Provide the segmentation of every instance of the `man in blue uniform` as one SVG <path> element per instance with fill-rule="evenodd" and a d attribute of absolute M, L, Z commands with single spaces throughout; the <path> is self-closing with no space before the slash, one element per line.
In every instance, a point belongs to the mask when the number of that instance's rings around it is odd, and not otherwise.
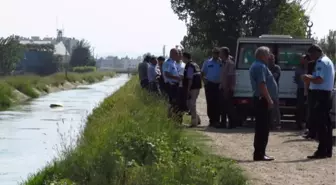
<path fill-rule="evenodd" d="M 332 157 L 332 147 L 333 143 L 332 134 L 332 124 L 330 118 L 330 112 L 332 105 L 332 95 L 331 93 L 334 86 L 335 70 L 334 65 L 330 59 L 325 55 L 320 47 L 316 45 L 312 45 L 308 50 L 309 55 L 312 60 L 317 61 L 312 75 L 303 75 L 302 78 L 306 83 L 310 83 L 309 88 L 312 94 L 313 112 L 313 116 L 312 120 L 317 129 L 317 134 L 319 143 L 317 151 L 311 156 L 307 156 L 307 158 L 312 159 L 319 159 L 323 158 Z"/>
<path fill-rule="evenodd" d="M 250 74 L 250 78 L 253 94 L 255 117 L 256 121 L 255 126 L 254 149 L 253 160 L 258 161 L 270 161 L 275 159 L 266 155 L 266 148 L 268 141 L 269 133 L 272 119 L 273 99 L 278 98 L 278 87 L 276 82 L 270 70 L 268 69 L 267 64 L 269 60 L 270 52 L 270 48 L 262 46 L 258 48 L 255 52 L 255 56 L 256 60 L 251 66 L 249 70 Z"/>
<path fill-rule="evenodd" d="M 174 48 L 170 50 L 170 54 L 169 59 L 166 60 L 162 66 L 164 75 L 165 82 L 167 83 L 168 89 L 167 88 L 170 106 L 169 109 L 169 114 L 167 115 L 171 116 L 173 113 L 176 116 L 180 117 L 179 112 L 178 95 L 178 91 L 179 83 L 181 79 L 176 65 L 176 60 L 179 60 L 178 50 Z"/>
<path fill-rule="evenodd" d="M 221 111 L 220 104 L 220 88 L 219 90 L 222 63 L 219 57 L 219 52 L 220 52 L 218 48 L 214 48 L 212 54 L 213 52 L 213 54 L 212 58 L 205 62 L 204 63 L 201 71 L 202 71 L 204 77 L 205 87 L 205 91 L 207 102 L 207 112 L 209 119 L 209 126 L 214 127 L 218 126 L 220 122 L 220 115 Z"/>

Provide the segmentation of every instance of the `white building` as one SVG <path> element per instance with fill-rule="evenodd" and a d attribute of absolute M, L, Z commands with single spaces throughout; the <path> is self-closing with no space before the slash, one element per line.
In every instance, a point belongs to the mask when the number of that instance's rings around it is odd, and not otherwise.
<path fill-rule="evenodd" d="M 123 71 L 133 71 L 137 70 L 138 65 L 140 62 L 140 60 L 125 58 L 120 59 L 116 57 L 108 57 L 104 59 L 99 59 L 97 62 L 97 66 L 100 70 L 104 70 Z"/>

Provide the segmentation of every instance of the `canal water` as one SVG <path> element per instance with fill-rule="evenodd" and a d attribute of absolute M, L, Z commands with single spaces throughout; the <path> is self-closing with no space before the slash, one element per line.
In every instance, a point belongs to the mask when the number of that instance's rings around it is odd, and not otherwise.
<path fill-rule="evenodd" d="M 14 107 L 7 111 L 0 112 L 0 185 L 14 185 L 18 184 L 27 178 L 29 174 L 33 173 L 42 168 L 49 162 L 56 157 L 63 146 L 75 141 L 79 131 L 83 128 L 86 118 L 97 105 L 105 98 L 113 93 L 128 81 L 129 77 L 126 75 L 121 75 L 111 79 L 91 85 L 86 85 L 80 86 L 76 89 L 52 93 L 22 105 Z M 50 108 L 49 106 L 54 103 L 58 103 L 63 105 L 63 107 L 57 108 Z"/>

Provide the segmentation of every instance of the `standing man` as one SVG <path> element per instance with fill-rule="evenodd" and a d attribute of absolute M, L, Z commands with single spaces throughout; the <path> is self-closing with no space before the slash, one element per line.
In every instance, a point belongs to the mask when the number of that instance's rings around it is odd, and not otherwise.
<path fill-rule="evenodd" d="M 202 68 L 202 72 L 204 77 L 205 87 L 205 91 L 207 102 L 207 112 L 209 119 L 209 126 L 212 127 L 217 127 L 220 122 L 220 110 L 221 112 L 220 103 L 220 93 L 219 89 L 220 79 L 220 74 L 222 66 L 222 63 L 219 57 L 219 50 L 218 48 L 214 48 L 212 52 L 213 55 L 212 58 L 205 62 Z"/>
<path fill-rule="evenodd" d="M 233 95 L 236 82 L 236 67 L 234 62 L 231 58 L 230 55 L 230 51 L 228 47 L 224 47 L 220 48 L 220 57 L 223 63 L 223 65 L 221 73 L 221 79 L 220 88 L 223 100 L 222 105 L 223 110 L 222 111 L 222 115 L 221 125 L 219 125 L 219 127 L 223 127 L 225 128 L 227 124 L 227 118 L 228 116 L 229 120 L 228 128 L 232 128 L 236 127 L 236 121 L 235 110 L 233 102 Z"/>
<path fill-rule="evenodd" d="M 187 111 L 187 99 L 186 95 L 185 90 L 183 87 L 183 84 L 184 72 L 186 64 L 183 61 L 183 54 L 181 50 L 178 50 L 178 55 L 179 59 L 176 61 L 176 65 L 178 70 L 179 75 L 181 79 L 179 83 L 178 92 L 178 96 L 179 108 L 181 113 L 185 111 Z"/>
<path fill-rule="evenodd" d="M 325 55 L 320 47 L 316 45 L 312 45 L 308 50 L 309 55 L 312 60 L 317 62 L 312 75 L 303 75 L 302 78 L 305 82 L 310 83 L 309 89 L 310 89 L 312 94 L 313 112 L 314 112 L 313 117 L 314 125 L 316 125 L 317 130 L 317 134 L 319 143 L 317 151 L 311 156 L 307 156 L 307 158 L 312 159 L 319 159 L 323 158 L 332 157 L 332 147 L 333 143 L 332 134 L 332 124 L 330 118 L 330 112 L 332 105 L 332 91 L 334 86 L 334 82 L 335 74 L 334 65 L 330 59 Z"/>
<path fill-rule="evenodd" d="M 305 90 L 306 88 L 305 94 L 307 94 L 308 106 L 307 115 L 308 113 L 307 120 L 307 125 L 308 131 L 303 137 L 307 139 L 316 139 L 317 128 L 315 124 L 317 122 L 313 120 L 314 118 L 314 103 L 312 90 L 309 88 L 310 84 L 310 82 L 305 82 Z M 310 61 L 308 62 L 307 69 L 307 74 L 312 75 L 316 65 L 316 61 L 312 60 L 308 54 Z"/>
<path fill-rule="evenodd" d="M 184 77 L 183 81 L 183 85 L 184 89 L 186 89 L 187 100 L 188 108 L 190 109 L 191 117 L 191 127 L 194 127 L 200 124 L 200 118 L 198 114 L 197 115 L 196 103 L 200 90 L 202 87 L 202 80 L 200 67 L 194 62 L 192 61 L 190 53 L 184 52 L 183 55 L 183 60 L 186 64 L 184 72 L 185 79 Z"/>
<path fill-rule="evenodd" d="M 296 121 L 297 129 L 300 130 L 302 129 L 302 123 L 305 119 L 306 108 L 305 104 L 307 97 L 306 88 L 304 83 L 302 79 L 301 78 L 302 75 L 307 74 L 307 65 L 309 61 L 308 59 L 308 55 L 302 55 L 300 60 L 300 64 L 296 67 L 295 72 L 294 81 L 297 85 L 297 91 L 296 95 L 297 99 L 296 112 Z"/>
<path fill-rule="evenodd" d="M 267 64 L 269 60 L 270 50 L 268 47 L 263 46 L 258 48 L 255 52 L 255 56 L 256 60 L 251 66 L 249 70 L 250 74 L 250 78 L 253 94 L 254 105 L 256 120 L 255 127 L 254 148 L 253 161 L 271 161 L 275 159 L 266 155 L 266 149 L 268 141 L 269 134 L 272 116 L 273 103 L 273 99 L 278 98 L 278 88 L 275 80 L 270 70 L 268 69 Z"/>
<path fill-rule="evenodd" d="M 150 60 L 150 64 L 148 68 L 148 74 L 149 88 L 150 92 L 153 92 L 158 94 L 161 95 L 161 93 L 159 85 L 159 81 L 158 81 L 161 75 L 161 73 L 158 65 L 157 64 L 158 62 L 156 57 L 152 56 Z"/>
<path fill-rule="evenodd" d="M 159 80 L 158 78 L 161 93 L 164 95 L 166 95 L 167 91 L 166 92 L 166 87 L 163 74 L 163 69 L 162 71 L 163 64 L 165 60 L 166 59 L 162 56 L 161 56 L 156 60 L 158 60 L 158 64 L 161 74 Z"/>
<path fill-rule="evenodd" d="M 168 87 L 168 91 L 169 103 L 170 105 L 168 111 L 168 115 L 170 118 L 173 114 L 178 120 L 176 121 L 181 121 L 181 117 L 179 113 L 178 94 L 178 91 L 179 83 L 181 79 L 176 66 L 176 61 L 179 60 L 178 51 L 178 50 L 174 48 L 170 50 L 170 55 L 168 60 L 164 62 L 163 67 L 164 78 L 166 82 Z"/>
<path fill-rule="evenodd" d="M 147 89 L 148 87 L 149 82 L 148 81 L 148 77 L 147 73 L 149 65 L 149 61 L 151 56 L 147 55 L 144 59 L 143 62 L 138 65 L 138 72 L 139 76 L 140 84 L 143 89 Z"/>
<path fill-rule="evenodd" d="M 279 81 L 281 74 L 281 70 L 280 66 L 275 64 L 275 58 L 273 54 L 271 53 L 270 55 L 268 67 L 272 74 L 276 82 L 278 87 L 279 87 Z M 278 128 L 282 127 L 281 126 L 281 115 L 279 107 L 279 100 L 280 99 L 277 98 L 273 99 L 273 105 L 274 103 L 272 114 L 272 125 L 273 125 Z M 274 124 L 275 121 L 275 126 Z"/>

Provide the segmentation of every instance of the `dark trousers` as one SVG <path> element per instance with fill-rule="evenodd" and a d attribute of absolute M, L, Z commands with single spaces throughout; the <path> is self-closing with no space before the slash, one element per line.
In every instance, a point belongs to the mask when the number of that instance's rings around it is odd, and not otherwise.
<path fill-rule="evenodd" d="M 314 115 L 314 109 L 315 99 L 316 99 L 313 94 L 315 94 L 310 90 L 309 89 L 308 96 L 308 108 L 307 115 L 308 113 L 307 120 L 307 129 L 309 130 L 309 134 L 311 137 L 315 137 L 317 132 L 316 123 Z"/>
<path fill-rule="evenodd" d="M 144 79 L 140 81 L 140 84 L 143 89 L 147 89 L 149 84 L 149 83 L 148 79 Z"/>
<path fill-rule="evenodd" d="M 175 111 L 177 111 L 179 106 L 178 101 L 178 92 L 179 94 L 178 84 L 168 84 L 167 87 L 168 96 L 169 100 L 169 104 L 173 107 Z"/>
<path fill-rule="evenodd" d="M 208 81 L 206 87 L 205 86 L 205 91 L 207 102 L 207 114 L 209 118 L 210 125 L 213 125 L 220 122 L 220 118 L 221 108 L 220 110 L 221 97 L 219 87 L 219 83 L 215 83 L 211 82 Z"/>
<path fill-rule="evenodd" d="M 167 95 L 167 91 L 166 88 L 167 90 L 166 86 L 167 86 L 165 82 L 164 81 L 163 76 L 160 77 L 158 83 L 159 81 L 159 87 L 162 95 L 167 96 L 169 95 Z"/>
<path fill-rule="evenodd" d="M 159 95 L 161 95 L 161 91 L 159 85 L 159 83 L 157 82 L 150 82 L 148 88 L 149 86 L 149 91 L 153 93 L 155 93 Z"/>
<path fill-rule="evenodd" d="M 226 94 L 222 89 L 221 91 L 222 97 L 222 101 L 221 105 L 222 109 L 221 114 L 221 124 L 226 125 L 227 121 L 227 117 L 229 121 L 229 127 L 235 127 L 236 125 L 236 116 L 235 109 L 233 101 L 233 91 L 226 92 Z"/>
<path fill-rule="evenodd" d="M 186 88 L 182 87 L 178 87 L 178 96 L 179 110 L 182 112 L 188 111 L 187 104 L 187 92 Z"/>
<path fill-rule="evenodd" d="M 298 88 L 297 91 L 297 97 L 296 114 L 296 123 L 298 127 L 298 128 L 302 128 L 302 123 L 305 122 L 306 122 L 306 115 L 307 109 L 305 104 L 306 102 L 306 97 L 304 95 L 304 88 Z"/>
<path fill-rule="evenodd" d="M 272 117 L 272 109 L 268 109 L 268 104 L 266 98 L 254 97 L 254 106 L 256 123 L 255 124 L 254 148 L 255 149 L 254 154 L 255 157 L 262 157 L 265 155 L 266 147 L 268 143 L 268 140 L 271 123 Z"/>
<path fill-rule="evenodd" d="M 312 115 L 313 119 L 313 123 L 316 127 L 317 134 L 319 143 L 317 153 L 323 155 L 331 155 L 332 153 L 332 147 L 333 143 L 332 134 L 332 125 L 330 115 L 330 111 L 332 107 L 332 98 L 331 91 L 316 90 L 312 90 L 312 95 L 313 111 Z"/>

